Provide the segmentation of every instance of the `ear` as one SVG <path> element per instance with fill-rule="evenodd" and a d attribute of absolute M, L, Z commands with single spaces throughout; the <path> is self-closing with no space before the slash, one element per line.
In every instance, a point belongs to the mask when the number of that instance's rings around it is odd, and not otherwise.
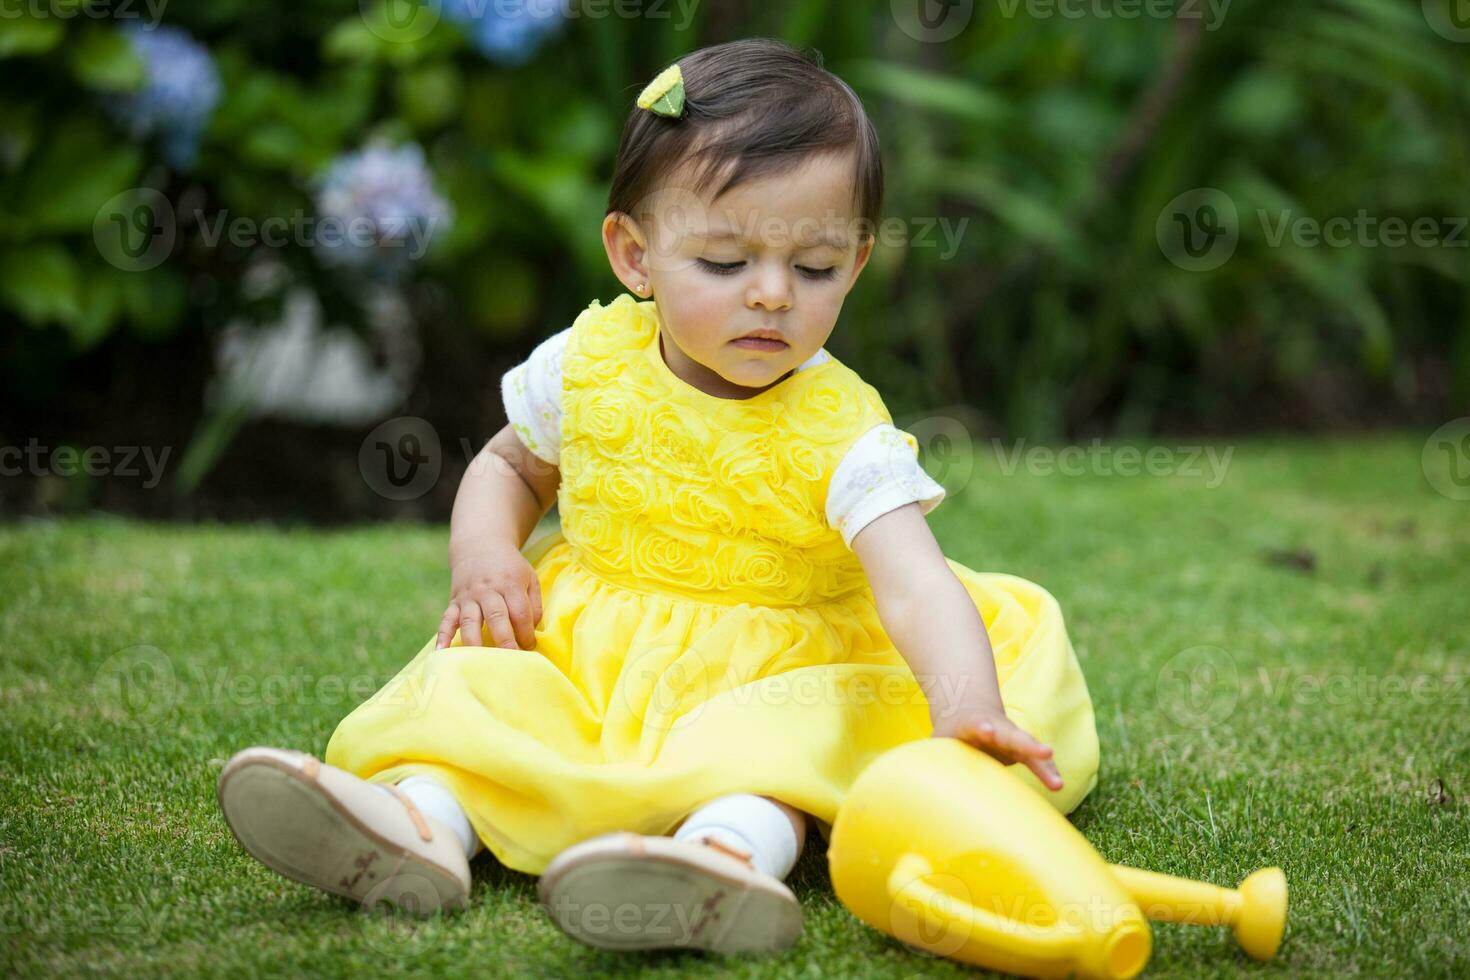
<path fill-rule="evenodd" d="M 643 229 L 635 219 L 623 212 L 612 212 L 606 215 L 602 228 L 602 239 L 613 272 L 629 291 L 639 295 L 637 286 L 650 284 L 650 279 L 647 258 L 647 238 Z"/>
<path fill-rule="evenodd" d="M 860 274 L 871 256 L 875 242 L 875 236 L 863 239 L 859 246 L 848 286 L 849 290 L 854 286 Z"/>

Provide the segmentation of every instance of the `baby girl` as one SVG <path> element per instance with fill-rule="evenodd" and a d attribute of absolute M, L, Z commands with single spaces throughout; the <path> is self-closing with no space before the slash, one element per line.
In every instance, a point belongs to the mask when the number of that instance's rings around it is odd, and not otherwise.
<path fill-rule="evenodd" d="M 322 757 L 258 746 L 235 755 L 221 775 L 218 797 L 229 826 L 247 851 L 282 875 L 370 905 L 383 902 L 422 913 L 465 906 L 472 890 L 468 862 L 484 849 L 509 868 L 539 876 L 539 895 L 554 923 L 575 939 L 609 949 L 680 947 L 728 952 L 781 950 L 800 938 L 802 907 L 783 880 L 802 852 L 810 820 L 824 838 L 853 779 L 880 753 L 916 738 L 953 737 L 997 757 L 1065 814 L 1095 786 L 1099 754 L 1092 707 L 1057 604 L 1042 587 L 1010 575 L 977 572 L 944 557 L 924 519 L 946 493 L 918 464 L 916 437 L 897 428 L 877 391 L 825 349 L 846 297 L 872 255 L 884 184 L 877 135 L 855 93 L 816 58 L 773 40 L 751 39 L 695 51 L 656 77 L 633 106 L 620 144 L 602 236 L 613 273 L 628 291 L 588 307 L 501 379 L 507 424 L 482 450 L 459 487 L 449 532 L 450 599 L 438 631 L 390 683 L 339 723 Z M 560 527 L 526 543 L 553 503 Z"/>

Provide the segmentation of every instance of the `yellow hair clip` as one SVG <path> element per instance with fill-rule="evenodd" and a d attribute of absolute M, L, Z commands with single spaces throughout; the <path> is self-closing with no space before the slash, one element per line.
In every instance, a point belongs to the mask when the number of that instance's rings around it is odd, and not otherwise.
<path fill-rule="evenodd" d="M 679 118 L 683 114 L 685 103 L 684 81 L 679 64 L 674 64 L 659 74 L 643 91 L 637 101 L 638 107 L 671 118 Z"/>

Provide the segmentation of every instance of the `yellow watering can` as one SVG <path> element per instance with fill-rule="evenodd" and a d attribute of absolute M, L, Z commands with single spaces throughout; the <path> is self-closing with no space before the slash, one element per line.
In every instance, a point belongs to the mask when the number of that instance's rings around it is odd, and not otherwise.
<path fill-rule="evenodd" d="M 921 950 L 1000 971 L 1038 977 L 1134 978 L 1144 967 L 1152 950 L 1148 919 L 1232 926 L 1242 947 L 1256 959 L 1268 959 L 1279 949 L 1288 899 L 1283 871 L 1272 866 L 1250 875 L 1237 891 L 1107 863 L 1065 817 L 989 755 L 952 737 L 910 741 L 879 756 L 855 780 L 832 825 L 827 855 L 837 898 L 863 921 Z"/>

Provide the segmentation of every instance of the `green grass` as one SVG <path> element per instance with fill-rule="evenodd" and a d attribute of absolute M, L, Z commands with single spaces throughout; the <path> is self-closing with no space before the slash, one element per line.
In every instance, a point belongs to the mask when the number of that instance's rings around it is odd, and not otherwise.
<path fill-rule="evenodd" d="M 1231 886 L 1260 865 L 1281 864 L 1292 886 L 1288 932 L 1278 959 L 1264 967 L 1246 959 L 1225 930 L 1159 924 L 1148 976 L 1466 975 L 1470 970 L 1470 559 L 1470 504 L 1436 495 L 1420 470 L 1421 437 L 1404 435 L 1322 443 L 1262 442 L 1239 446 L 1218 488 L 1199 477 L 1007 474 L 990 446 L 979 448 L 973 473 L 930 518 L 947 556 L 978 569 L 1010 571 L 1047 585 L 1060 599 L 1096 704 L 1104 760 L 1100 785 L 1074 818 L 1106 859 Z M 213 787 L 223 759 L 246 744 L 274 744 L 321 752 L 336 722 L 411 656 L 435 627 L 447 592 L 444 527 L 375 526 L 344 531 L 152 525 L 104 518 L 0 527 L 0 970 L 7 974 L 263 973 L 648 974 L 963 976 L 969 968 L 917 954 L 858 922 L 834 900 L 817 836 L 789 880 L 805 906 L 807 928 L 797 947 L 772 959 L 721 958 L 697 953 L 611 954 L 584 947 L 558 933 L 535 903 L 534 879 L 479 859 L 470 912 L 422 925 L 363 915 L 344 902 L 276 877 L 242 853 L 217 813 Z M 164 664 L 172 675 L 148 680 L 146 665 Z M 1191 704 L 1180 677 L 1201 680 Z M 135 683 L 127 696 L 111 682 L 126 674 Z M 1428 798 L 1437 780 L 1449 796 Z M 1266 557 L 1296 551 L 1295 563 Z"/>

